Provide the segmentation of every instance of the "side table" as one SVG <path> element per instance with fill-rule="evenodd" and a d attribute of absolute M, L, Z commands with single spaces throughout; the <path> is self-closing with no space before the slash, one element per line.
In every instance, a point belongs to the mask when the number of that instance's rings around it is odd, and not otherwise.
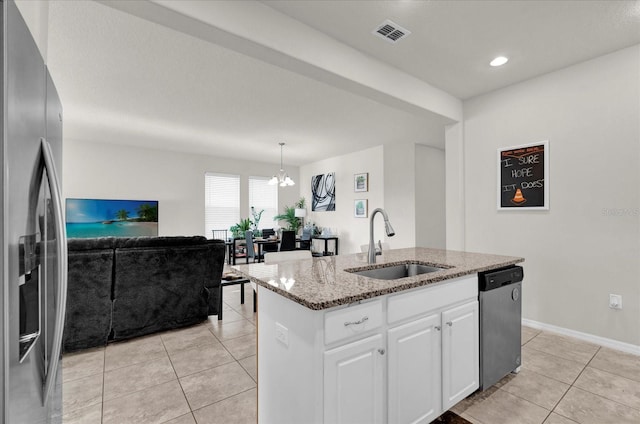
<path fill-rule="evenodd" d="M 221 279 L 221 282 L 219 288 L 218 313 L 218 320 L 222 320 L 223 316 L 223 287 L 228 286 L 240 284 L 241 286 L 241 304 L 244 304 L 245 296 L 244 291 L 244 287 L 245 283 L 250 283 L 250 280 L 245 278 L 239 278 L 237 279 L 228 280 L 226 279 Z M 254 302 L 253 309 L 255 313 L 257 309 L 257 298 L 255 290 L 253 292 L 253 300 Z"/>

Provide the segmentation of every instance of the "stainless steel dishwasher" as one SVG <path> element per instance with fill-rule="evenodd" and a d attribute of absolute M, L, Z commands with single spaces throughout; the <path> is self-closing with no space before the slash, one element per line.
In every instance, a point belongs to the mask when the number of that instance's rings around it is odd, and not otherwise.
<path fill-rule="evenodd" d="M 518 265 L 506 268 L 479 273 L 480 345 L 480 390 L 486 390 L 512 371 L 519 372 L 521 364 L 521 294 L 523 275 L 523 268 Z"/>

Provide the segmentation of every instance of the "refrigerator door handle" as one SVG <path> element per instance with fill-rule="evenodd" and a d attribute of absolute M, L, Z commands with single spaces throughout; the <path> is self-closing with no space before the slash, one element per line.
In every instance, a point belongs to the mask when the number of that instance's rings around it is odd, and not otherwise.
<path fill-rule="evenodd" d="M 55 166 L 53 155 L 50 145 L 45 138 L 41 138 L 41 151 L 44 162 L 44 166 L 47 173 L 49 187 L 52 198 L 52 207 L 55 217 L 55 223 L 58 265 L 57 272 L 58 281 L 56 317 L 52 350 L 43 387 L 43 405 L 45 404 L 52 392 L 56 379 L 62 342 L 65 315 L 66 311 L 67 283 L 67 252 L 66 233 L 63 215 L 62 200 L 57 172 Z"/>

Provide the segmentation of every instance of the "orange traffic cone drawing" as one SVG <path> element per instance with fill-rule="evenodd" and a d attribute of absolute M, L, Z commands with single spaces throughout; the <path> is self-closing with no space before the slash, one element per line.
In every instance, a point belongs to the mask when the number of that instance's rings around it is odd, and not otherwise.
<path fill-rule="evenodd" d="M 526 199 L 523 197 L 521 189 L 518 188 L 516 191 L 514 198 L 513 197 L 512 202 L 516 204 L 520 204 L 526 202 Z"/>

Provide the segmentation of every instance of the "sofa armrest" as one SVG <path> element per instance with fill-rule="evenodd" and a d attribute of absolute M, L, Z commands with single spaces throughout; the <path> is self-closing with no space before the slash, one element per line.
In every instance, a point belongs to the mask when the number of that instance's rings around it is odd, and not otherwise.
<path fill-rule="evenodd" d="M 209 292 L 208 309 L 208 315 L 218 315 L 219 301 L 220 292 L 219 289 L 221 283 L 221 279 L 225 263 L 226 246 L 223 240 L 208 240 L 207 244 L 210 252 L 211 263 L 210 267 L 209 276 L 205 283 L 205 285 Z"/>

